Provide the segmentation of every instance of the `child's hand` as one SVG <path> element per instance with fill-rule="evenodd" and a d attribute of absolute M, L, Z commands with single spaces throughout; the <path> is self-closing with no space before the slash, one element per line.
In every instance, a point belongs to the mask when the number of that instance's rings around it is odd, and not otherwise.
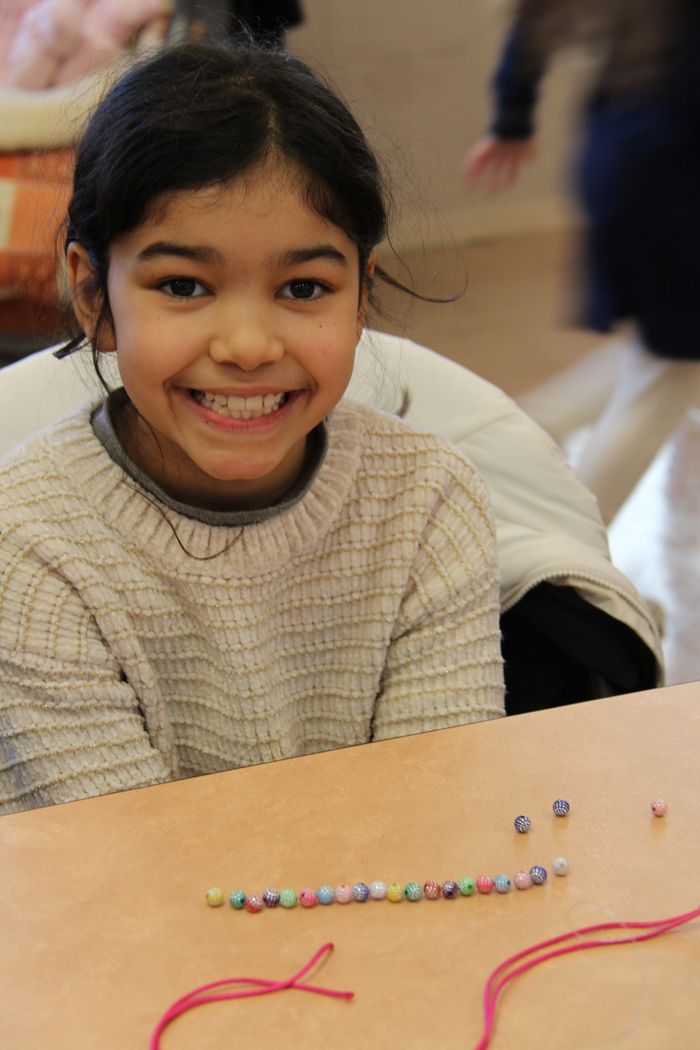
<path fill-rule="evenodd" d="M 534 158 L 535 146 L 533 138 L 521 139 L 501 139 L 488 134 L 472 148 L 465 158 L 464 171 L 468 184 L 473 187 L 482 186 L 490 192 L 497 192 L 510 188 L 519 176 L 522 168 Z"/>

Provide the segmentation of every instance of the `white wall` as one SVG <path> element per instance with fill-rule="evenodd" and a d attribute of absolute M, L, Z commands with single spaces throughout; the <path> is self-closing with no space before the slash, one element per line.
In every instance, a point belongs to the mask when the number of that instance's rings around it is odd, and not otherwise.
<path fill-rule="evenodd" d="M 451 238 L 461 240 L 550 228 L 570 222 L 574 213 L 566 189 L 581 62 L 560 64 L 548 77 L 540 113 L 541 131 L 537 162 L 512 192 L 493 197 L 466 188 L 461 173 L 464 153 L 486 127 L 489 111 L 488 83 L 507 21 L 508 6 L 498 0 L 304 0 L 306 24 L 289 34 L 288 45 L 312 65 L 324 71 L 346 97 L 374 146 L 391 171 L 394 191 L 400 210 L 394 227 L 398 243 L 404 248 L 416 243 L 427 245 Z"/>

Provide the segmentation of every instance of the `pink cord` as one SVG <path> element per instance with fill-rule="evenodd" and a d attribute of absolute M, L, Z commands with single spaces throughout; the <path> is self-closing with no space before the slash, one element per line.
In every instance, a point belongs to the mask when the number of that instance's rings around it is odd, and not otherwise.
<path fill-rule="evenodd" d="M 611 922 L 580 928 L 539 943 L 512 955 L 493 970 L 486 983 L 484 994 L 484 1025 L 481 1038 L 473 1050 L 487 1050 L 493 1031 L 497 1001 L 502 990 L 511 980 L 549 959 L 590 948 L 608 947 L 614 945 L 645 941 L 661 935 L 700 916 L 700 907 L 689 912 L 672 918 L 647 922 Z M 542 950 L 579 936 L 614 929 L 644 929 L 646 933 L 612 939 L 595 939 L 582 941 L 535 956 L 509 972 L 505 973 L 516 962 Z"/>
<path fill-rule="evenodd" d="M 149 1045 L 149 1050 L 160 1050 L 160 1036 L 167 1025 L 188 1010 L 197 1006 L 213 1002 L 265 995 L 285 989 L 291 988 L 348 1000 L 353 998 L 354 993 L 350 991 L 339 991 L 308 984 L 300 983 L 300 979 L 312 968 L 323 955 L 331 951 L 335 945 L 329 942 L 318 949 L 308 962 L 290 978 L 280 981 L 266 979 L 241 977 L 221 980 L 208 983 L 197 988 L 178 999 L 166 1010 L 153 1032 Z M 243 990 L 213 995 L 202 995 L 211 989 L 234 984 L 248 984 L 256 987 Z"/>

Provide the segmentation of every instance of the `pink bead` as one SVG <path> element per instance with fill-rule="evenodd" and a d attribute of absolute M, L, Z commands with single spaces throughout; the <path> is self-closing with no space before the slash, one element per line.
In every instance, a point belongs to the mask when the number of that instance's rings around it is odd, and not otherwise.
<path fill-rule="evenodd" d="M 651 802 L 651 810 L 655 817 L 662 817 L 666 815 L 668 808 L 666 801 L 662 799 L 656 799 Z"/>
<path fill-rule="evenodd" d="M 494 885 L 493 879 L 490 876 L 482 875 L 476 878 L 476 887 L 479 893 L 487 894 L 492 892 Z"/>
<path fill-rule="evenodd" d="M 352 890 L 350 886 L 346 884 L 340 884 L 335 889 L 335 899 L 338 904 L 346 904 L 351 902 L 353 898 L 352 894 Z"/>
<path fill-rule="evenodd" d="M 425 898 L 432 900 L 438 899 L 441 895 L 442 891 L 441 885 L 437 882 L 433 880 L 429 880 L 424 884 L 423 891 Z"/>
<path fill-rule="evenodd" d="M 262 897 L 256 894 L 252 894 L 247 897 L 245 904 L 246 910 L 251 913 L 256 913 L 262 911 L 263 907 L 263 902 Z"/>
<path fill-rule="evenodd" d="M 530 888 L 532 884 L 532 880 L 529 872 L 522 870 L 516 873 L 513 878 L 513 882 L 517 889 L 522 890 Z"/>
<path fill-rule="evenodd" d="M 316 892 L 311 888 L 303 888 L 298 895 L 298 900 L 300 905 L 305 908 L 310 908 L 315 906 L 318 902 L 318 897 Z"/>

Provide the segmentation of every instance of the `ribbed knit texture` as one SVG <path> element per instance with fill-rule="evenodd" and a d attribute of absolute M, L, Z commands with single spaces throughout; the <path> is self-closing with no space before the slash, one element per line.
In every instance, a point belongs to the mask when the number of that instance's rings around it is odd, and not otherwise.
<path fill-rule="evenodd" d="M 308 491 L 296 505 L 266 521 L 241 528 L 214 527 L 159 507 L 113 462 L 91 430 L 89 405 L 42 433 L 0 462 L 0 813 L 65 801 L 148 784 L 494 717 L 504 711 L 494 527 L 482 484 L 471 464 L 441 438 L 415 432 L 396 419 L 344 401 L 329 420 L 329 453 Z"/>

